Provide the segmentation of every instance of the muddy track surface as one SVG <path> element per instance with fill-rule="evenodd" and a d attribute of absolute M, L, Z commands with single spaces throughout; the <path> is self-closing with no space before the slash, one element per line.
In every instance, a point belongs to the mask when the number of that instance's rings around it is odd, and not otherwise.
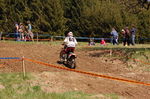
<path fill-rule="evenodd" d="M 147 86 L 116 81 L 108 79 L 89 76 L 68 71 L 62 70 L 57 69 L 37 64 L 31 62 L 25 61 L 26 70 L 27 72 L 31 72 L 35 77 L 34 81 L 29 81 L 31 84 L 36 85 L 41 85 L 43 90 L 49 92 L 57 92 L 76 91 L 80 91 L 100 96 L 101 98 L 103 97 L 99 94 L 115 94 L 119 95 L 123 99 L 148 99 L 150 95 L 150 86 Z M 79 50 L 77 47 L 76 51 L 77 57 L 77 70 L 80 70 L 105 75 L 122 78 L 150 83 L 150 73 L 146 72 L 139 71 L 135 71 L 128 68 L 127 68 L 126 64 L 121 61 L 118 59 L 112 59 L 107 57 L 102 57 L 98 54 L 102 52 L 101 50 L 97 51 L 87 51 Z M 31 44 L 21 43 L 4 42 L 0 42 L 1 47 L 0 50 L 0 57 L 21 57 L 23 56 L 30 59 L 36 60 L 47 63 L 59 66 L 64 66 L 56 62 L 59 60 L 59 53 L 62 46 L 58 45 L 45 44 L 35 43 Z M 22 72 L 22 64 L 20 61 L 12 60 L 0 60 L 0 71 L 1 73 L 6 72 Z"/>

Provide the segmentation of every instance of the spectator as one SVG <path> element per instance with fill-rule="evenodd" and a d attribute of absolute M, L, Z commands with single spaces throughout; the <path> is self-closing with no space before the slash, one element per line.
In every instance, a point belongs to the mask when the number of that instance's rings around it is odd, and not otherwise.
<path fill-rule="evenodd" d="M 32 31 L 32 27 L 30 21 L 27 21 L 28 25 L 28 35 L 30 40 L 31 38 L 33 42 L 34 41 L 33 36 L 34 38 L 34 35 Z"/>
<path fill-rule="evenodd" d="M 22 23 L 20 23 L 19 26 L 19 30 L 21 37 L 20 35 L 21 40 L 25 40 L 25 36 L 27 32 L 25 25 Z"/>
<path fill-rule="evenodd" d="M 103 37 L 100 43 L 101 45 L 105 46 L 106 44 L 105 39 L 104 41 Z"/>
<path fill-rule="evenodd" d="M 89 46 L 95 45 L 94 39 L 91 39 L 90 37 L 89 42 Z"/>
<path fill-rule="evenodd" d="M 123 45 L 125 46 L 127 45 L 124 45 L 125 39 L 125 29 L 123 29 L 122 28 L 121 33 L 123 36 Z"/>
<path fill-rule="evenodd" d="M 112 36 L 112 41 L 113 45 L 119 44 L 118 43 L 118 32 L 114 29 L 116 28 L 112 28 L 111 34 Z"/>
<path fill-rule="evenodd" d="M 17 22 L 15 22 L 15 36 L 17 41 L 19 41 L 20 38 L 19 33 L 19 26 Z"/>
<path fill-rule="evenodd" d="M 123 45 L 126 46 L 128 46 L 126 45 L 130 46 L 130 32 L 127 26 L 126 28 L 122 30 L 123 38 L 124 38 L 123 41 Z"/>
<path fill-rule="evenodd" d="M 134 25 L 132 25 L 132 27 L 130 31 L 131 33 L 131 44 L 134 45 L 135 45 L 135 39 L 136 31 L 137 31 Z"/>

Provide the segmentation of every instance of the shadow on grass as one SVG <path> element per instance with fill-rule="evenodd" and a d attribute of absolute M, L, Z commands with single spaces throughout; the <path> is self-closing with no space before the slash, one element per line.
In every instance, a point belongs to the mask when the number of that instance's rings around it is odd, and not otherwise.
<path fill-rule="evenodd" d="M 140 56 L 143 56 L 147 59 L 149 59 L 149 55 L 148 57 L 146 52 L 150 53 L 148 52 L 150 52 L 150 48 L 128 48 L 130 47 L 126 48 L 119 48 L 121 47 L 110 48 L 104 47 L 106 48 L 102 47 L 91 47 L 87 48 L 84 48 L 81 50 L 86 51 L 94 51 L 88 54 L 90 55 L 88 56 L 93 57 L 106 57 L 110 56 L 109 57 L 111 56 L 111 58 L 116 58 L 124 62 L 126 62 L 132 58 L 136 58 L 132 56 L 136 56 L 137 54 L 139 55 L 140 53 Z"/>
<path fill-rule="evenodd" d="M 136 47 L 138 48 L 134 47 L 136 48 L 130 47 L 85 47 L 80 50 L 88 50 L 86 51 L 90 50 L 88 51 L 97 50 L 127 50 L 125 51 L 129 50 L 134 51 L 132 50 L 141 51 L 146 50 L 150 50 L 150 48 L 146 47 L 148 48 L 142 48 Z"/>

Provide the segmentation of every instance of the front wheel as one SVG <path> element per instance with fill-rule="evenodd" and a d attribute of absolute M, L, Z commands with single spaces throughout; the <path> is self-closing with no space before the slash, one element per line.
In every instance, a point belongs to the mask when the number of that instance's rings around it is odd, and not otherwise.
<path fill-rule="evenodd" d="M 66 53 L 65 55 L 64 50 L 61 50 L 60 54 L 59 55 L 60 61 L 64 61 L 65 57 L 66 57 Z"/>

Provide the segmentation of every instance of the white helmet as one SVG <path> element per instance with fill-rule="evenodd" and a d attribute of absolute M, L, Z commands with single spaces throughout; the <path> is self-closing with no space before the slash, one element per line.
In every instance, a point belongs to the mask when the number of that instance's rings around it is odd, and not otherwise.
<path fill-rule="evenodd" d="M 70 32 L 66 35 L 71 36 L 73 36 L 73 34 L 74 33 Z"/>

